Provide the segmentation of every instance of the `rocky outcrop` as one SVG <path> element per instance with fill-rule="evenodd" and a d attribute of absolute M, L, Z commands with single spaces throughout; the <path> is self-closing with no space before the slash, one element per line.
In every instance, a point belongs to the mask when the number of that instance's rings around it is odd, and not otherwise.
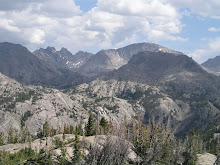
<path fill-rule="evenodd" d="M 69 51 L 65 48 L 63 48 L 59 51 L 52 47 L 48 47 L 45 49 L 42 48 L 33 52 L 34 55 L 41 60 L 45 61 L 46 62 L 51 65 L 61 68 L 67 69 L 70 70 L 74 70 L 77 68 L 78 68 L 84 64 L 93 54 L 86 52 L 80 51 L 78 52 L 74 55 Z"/>
<path fill-rule="evenodd" d="M 216 165 L 215 162 L 216 164 L 217 157 L 216 156 L 209 153 L 206 153 L 202 154 L 198 154 L 198 159 L 196 165 Z"/>
<path fill-rule="evenodd" d="M 196 129 L 207 122 L 211 121 L 215 115 L 220 113 L 219 91 L 220 87 L 220 79 L 217 77 L 208 73 L 202 69 L 200 65 L 187 56 L 182 54 L 178 55 L 170 53 L 156 52 L 142 52 L 132 56 L 132 57 L 127 64 L 118 69 L 111 72 L 101 78 L 106 81 L 110 81 L 113 79 L 117 81 L 132 82 L 144 84 L 151 86 L 156 86 L 163 93 L 173 100 L 179 100 L 183 103 L 178 102 L 188 109 L 183 110 L 182 108 L 175 108 L 169 112 L 172 114 L 177 114 L 174 121 L 175 125 L 180 125 L 178 131 L 179 132 L 185 132 L 188 126 L 188 132 L 192 127 L 192 126 Z M 159 102 L 153 99 L 154 103 L 158 104 L 156 109 L 154 104 L 154 106 L 145 106 L 146 112 L 147 112 L 145 116 L 146 120 L 149 120 L 149 118 L 156 114 L 158 118 L 165 115 L 162 114 L 167 111 L 165 106 L 160 107 L 162 101 L 166 104 L 166 99 L 161 100 L 161 98 Z M 177 122 L 179 119 L 183 119 L 181 122 Z M 146 102 L 145 105 L 149 104 L 149 99 L 147 104 Z M 175 120 L 178 118 L 176 122 Z"/>

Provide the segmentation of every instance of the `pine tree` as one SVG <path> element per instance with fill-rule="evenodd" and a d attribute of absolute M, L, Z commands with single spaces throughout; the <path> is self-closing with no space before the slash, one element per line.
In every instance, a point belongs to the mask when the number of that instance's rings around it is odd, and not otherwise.
<path fill-rule="evenodd" d="M 67 159 L 66 158 L 66 149 L 62 148 L 61 149 L 61 157 L 60 162 L 59 160 L 60 165 L 67 165 L 68 163 Z"/>
<path fill-rule="evenodd" d="M 81 158 L 82 154 L 81 156 L 81 150 L 80 152 L 81 146 L 79 138 L 79 133 L 77 128 L 76 126 L 75 136 L 74 147 L 73 156 L 74 154 L 73 158 L 73 162 L 76 163 L 80 162 Z"/>
<path fill-rule="evenodd" d="M 87 124 L 85 130 L 86 128 L 86 136 L 91 136 L 95 135 L 95 121 L 93 116 L 91 112 L 90 111 L 89 116 L 88 123 Z"/>
<path fill-rule="evenodd" d="M 185 159 L 184 163 L 182 164 L 185 165 L 189 165 L 187 164 L 194 165 L 195 165 L 197 160 L 197 155 L 199 151 L 199 146 L 198 137 L 193 129 L 190 134 L 190 135 L 187 136 L 185 141 L 186 145 L 186 150 L 183 154 L 183 155 Z"/>
<path fill-rule="evenodd" d="M 216 148 L 217 152 L 217 163 L 220 164 L 220 137 L 218 135 L 217 140 L 217 144 Z"/>
<path fill-rule="evenodd" d="M 66 137 L 65 132 L 63 132 L 63 137 L 62 135 L 63 141 L 64 141 Z"/>
<path fill-rule="evenodd" d="M 14 142 L 14 137 L 13 130 L 14 129 L 10 128 L 8 134 L 8 142 L 9 144 Z"/>
<path fill-rule="evenodd" d="M 15 129 L 15 134 L 13 143 L 18 143 L 19 137 L 18 131 L 19 130 Z"/>
<path fill-rule="evenodd" d="M 58 129 L 58 134 L 62 134 L 61 126 L 59 126 Z"/>
<path fill-rule="evenodd" d="M 4 145 L 4 137 L 5 139 L 4 134 L 3 132 L 0 132 L 0 146 Z"/>
<path fill-rule="evenodd" d="M 43 136 L 46 137 L 50 136 L 50 128 L 48 123 L 47 120 L 43 126 Z"/>
<path fill-rule="evenodd" d="M 73 134 L 74 132 L 74 127 L 70 125 L 69 130 L 70 130 L 70 134 Z"/>
<path fill-rule="evenodd" d="M 78 126 L 79 132 L 77 133 L 81 136 L 83 136 L 83 130 L 81 122 Z"/>
<path fill-rule="evenodd" d="M 20 141 L 19 142 L 21 143 L 25 143 L 27 139 L 28 133 L 29 135 L 27 127 L 24 129 L 22 126 L 21 129 Z"/>
<path fill-rule="evenodd" d="M 103 129 L 104 131 L 104 133 L 106 133 L 106 129 L 108 125 L 108 121 L 103 117 L 102 117 L 99 124 Z"/>

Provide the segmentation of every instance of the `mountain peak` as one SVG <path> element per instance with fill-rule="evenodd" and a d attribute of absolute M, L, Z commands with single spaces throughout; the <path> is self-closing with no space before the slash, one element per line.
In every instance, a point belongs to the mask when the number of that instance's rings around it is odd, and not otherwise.
<path fill-rule="evenodd" d="M 209 59 L 205 62 L 201 64 L 204 68 L 204 69 L 210 73 L 211 73 L 218 76 L 219 74 L 220 76 L 220 56 L 216 56 L 215 58 L 211 58 Z"/>
<path fill-rule="evenodd" d="M 128 81 L 132 81 L 141 83 L 145 83 L 153 85 L 155 85 L 160 82 L 163 83 L 164 81 L 168 81 L 172 76 L 174 80 L 178 78 L 176 77 L 179 77 L 184 80 L 185 76 L 188 76 L 196 74 L 205 74 L 205 73 L 197 63 L 187 56 L 186 55 L 182 55 L 176 56 L 176 54 L 171 53 L 157 52 L 145 51 L 134 55 L 129 61 L 128 64 L 125 65 L 119 69 L 109 73 L 106 77 L 108 78 L 106 79 L 112 79 Z"/>
<path fill-rule="evenodd" d="M 102 74 L 111 71 L 115 69 L 118 69 L 124 65 L 128 63 L 128 62 L 132 57 L 132 56 L 141 52 L 149 51 L 150 52 L 156 52 L 171 53 L 175 55 L 183 55 L 183 53 L 173 50 L 167 48 L 156 44 L 143 42 L 141 43 L 137 43 L 126 46 L 118 49 L 114 49 L 102 50 L 97 53 L 91 58 L 88 61 L 85 65 L 81 66 L 81 70 L 84 74 L 88 76 Z"/>
<path fill-rule="evenodd" d="M 28 51 L 28 49 L 20 44 L 16 44 L 8 42 L 2 42 L 1 44 L 0 42 L 0 47 L 2 47 L 4 49 L 11 49 L 12 50 L 17 49 L 22 50 L 22 49 L 26 51 Z"/>
<path fill-rule="evenodd" d="M 55 53 L 56 51 L 57 50 L 53 47 L 48 46 L 46 49 L 48 51 Z"/>
<path fill-rule="evenodd" d="M 68 52 L 70 51 L 66 48 L 62 47 L 60 51 L 61 52 Z"/>

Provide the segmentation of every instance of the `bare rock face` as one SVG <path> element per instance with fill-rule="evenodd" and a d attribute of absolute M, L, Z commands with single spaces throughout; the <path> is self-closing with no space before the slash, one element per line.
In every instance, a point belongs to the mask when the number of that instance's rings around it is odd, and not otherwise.
<path fill-rule="evenodd" d="M 142 102 L 145 108 L 145 117 L 146 121 L 154 115 L 159 118 L 168 114 L 175 118 L 174 121 L 173 126 L 177 126 L 177 132 L 186 132 L 185 128 L 191 129 L 193 127 L 196 129 L 207 122 L 211 121 L 214 116 L 220 113 L 219 91 L 220 85 L 220 79 L 217 77 L 208 73 L 202 69 L 200 65 L 187 56 L 182 54 L 177 55 L 172 53 L 156 52 L 149 52 L 141 52 L 132 56 L 132 57 L 127 64 L 105 75 L 102 79 L 106 81 L 109 81 L 113 79 L 118 81 L 131 82 L 146 84 L 150 86 L 155 86 L 164 94 L 168 96 L 168 100 L 164 98 L 159 100 L 154 98 L 152 94 L 146 102 Z M 169 113 L 167 109 L 168 105 L 167 100 L 172 106 Z M 180 108 L 183 106 L 189 108 Z"/>
<path fill-rule="evenodd" d="M 127 120 L 131 120 L 133 116 L 140 114 L 143 116 L 143 120 L 147 123 L 149 118 L 153 119 L 153 117 L 158 118 L 164 117 L 166 120 L 172 117 L 171 126 L 176 133 L 183 131 L 185 127 L 189 124 L 192 119 L 193 114 L 189 103 L 180 99 L 174 99 L 169 95 L 161 91 L 161 89 L 155 86 L 151 86 L 141 83 L 129 81 L 120 81 L 112 79 L 108 80 L 99 79 L 95 80 L 88 84 L 84 84 L 62 91 L 58 90 L 32 86 L 23 86 L 13 80 L 8 78 L 4 75 L 0 75 L 1 91 L 0 101 L 5 103 L 1 105 L 0 118 L 1 118 L 0 123 L 1 124 L 0 131 L 3 131 L 7 136 L 7 132 L 11 127 L 19 130 L 20 126 L 23 125 L 27 126 L 32 135 L 36 135 L 42 127 L 43 124 L 47 121 L 51 127 L 57 129 L 64 126 L 65 124 L 74 126 L 82 122 L 83 124 L 87 122 L 88 118 L 88 112 L 91 111 L 98 121 L 103 117 L 114 123 L 119 123 L 126 117 Z M 218 109 L 216 108 L 210 103 L 209 107 L 218 114 Z"/>
<path fill-rule="evenodd" d="M 88 84 L 83 84 L 71 89 L 65 91 L 65 93 L 59 90 L 30 86 L 23 86 L 13 80 L 8 78 L 4 75 L 0 75 L 1 82 L 1 92 L 0 101 L 5 102 L 1 104 L 0 119 L 0 125 L 1 123 L 0 131 L 3 131 L 7 135 L 8 128 L 14 128 L 18 129 L 22 126 L 20 125 L 27 126 L 32 135 L 36 135 L 42 127 L 43 124 L 47 121 L 51 127 L 57 129 L 64 126 L 66 124 L 74 126 L 81 122 L 86 123 L 88 119 L 88 113 L 90 110 L 98 120 L 102 117 L 104 117 L 109 121 L 116 123 L 120 123 L 126 116 L 126 120 L 131 120 L 133 116 L 140 114 L 144 115 L 146 112 L 146 105 L 144 108 L 143 104 L 146 95 L 151 96 L 161 95 L 148 105 L 158 109 L 159 111 L 163 111 L 167 115 L 172 111 L 177 111 L 180 116 L 173 117 L 178 121 L 182 121 L 181 114 L 178 105 L 171 99 L 162 93 L 158 88 L 139 83 L 118 81 L 114 80 L 105 81 L 98 79 Z M 169 104 L 169 107 L 163 108 L 165 104 Z M 163 98 L 166 102 L 159 100 Z M 159 104 L 154 104 L 156 102 Z"/>
<path fill-rule="evenodd" d="M 97 97 L 92 96 L 97 95 L 94 91 L 91 96 L 89 85 L 91 89 L 100 88 L 101 83 L 99 87 L 95 87 L 91 84 L 82 84 L 76 88 L 77 92 L 74 93 L 72 90 L 64 93 L 60 90 L 31 86 L 22 86 L 17 82 L 3 75 L 0 75 L 1 82 L 0 95 L 0 100 L 2 103 L 0 106 L 0 131 L 4 133 L 7 137 L 8 129 L 13 128 L 19 130 L 22 125 L 27 127 L 31 134 L 36 135 L 41 129 L 43 124 L 47 121 L 52 128 L 58 129 L 60 126 L 62 129 L 65 124 L 74 126 L 82 122 L 83 124 L 87 122 L 88 118 L 88 113 L 90 110 L 97 119 L 104 117 L 108 120 L 119 124 L 126 115 L 128 120 L 135 116 L 138 111 L 143 111 L 142 107 L 138 105 L 134 108 L 127 100 L 114 96 L 110 97 L 106 94 L 100 91 L 100 97 L 102 94 L 103 98 Z"/>
<path fill-rule="evenodd" d="M 211 73 L 218 76 L 220 75 L 220 56 L 216 56 L 215 58 L 209 59 L 205 62 L 201 64 L 204 68 L 204 69 L 210 73 Z"/>
<path fill-rule="evenodd" d="M 48 47 L 45 49 L 42 48 L 33 52 L 34 55 L 41 60 L 45 61 L 46 62 L 51 65 L 58 67 L 67 69 L 72 70 L 74 70 L 78 68 L 84 64 L 93 54 L 86 52 L 80 51 L 78 52 L 74 55 L 69 51 L 65 48 L 63 48 L 59 51 L 52 47 Z"/>
<path fill-rule="evenodd" d="M 119 124 L 125 117 L 129 120 L 134 116 L 141 114 L 145 123 L 152 119 L 161 119 L 165 121 L 171 120 L 171 126 L 176 133 L 187 132 L 193 128 L 197 128 L 211 120 L 216 115 L 220 113 L 219 91 L 220 85 L 218 77 L 211 75 L 202 69 L 195 61 L 179 52 L 173 51 L 155 44 L 144 43 L 140 44 L 134 44 L 120 49 L 104 50 L 91 57 L 84 65 L 88 64 L 87 71 L 83 64 L 79 69 L 97 74 L 97 73 L 113 71 L 87 84 L 81 84 L 66 90 L 59 90 L 41 87 L 42 86 L 24 86 L 0 73 L 0 120 L 1 127 L 4 132 L 9 128 L 23 125 L 27 126 L 30 132 L 35 135 L 47 120 L 52 128 L 62 127 L 66 124 L 74 126 L 80 122 L 85 123 L 88 119 L 88 112 L 91 111 L 94 116 L 98 121 L 102 116 L 108 120 Z M 48 47 L 47 50 L 42 50 L 42 58 L 47 57 L 46 53 L 50 52 L 59 59 L 69 59 L 72 55 L 64 48 L 58 52 L 54 48 Z M 18 59 L 13 56 L 16 51 L 8 51 L 15 46 L 21 56 L 33 56 L 29 51 L 20 45 L 6 44 L 9 47 L 6 51 L 12 59 Z M 74 76 L 70 77 L 64 72 L 60 76 L 66 78 L 63 80 L 55 76 L 52 83 L 66 85 L 66 79 L 71 81 Z M 63 54 L 60 58 L 59 53 Z M 0 53 L 5 55 L 4 51 Z M 30 58 L 36 59 L 36 56 Z M 27 60 L 31 63 L 33 61 Z"/>
<path fill-rule="evenodd" d="M 39 85 L 49 87 L 60 88 L 64 88 L 79 84 L 86 81 L 86 77 L 76 72 L 71 71 L 64 68 L 56 65 L 52 65 L 38 58 L 34 55 L 26 48 L 21 45 L 17 44 L 8 43 L 0 43 L 0 72 L 5 75 L 9 77 L 14 79 L 24 85 Z M 54 48 L 49 48 L 53 51 L 54 51 Z"/>
<path fill-rule="evenodd" d="M 141 52 L 147 51 L 156 52 L 166 52 L 173 53 L 177 55 L 181 55 L 182 53 L 163 47 L 162 46 L 150 43 L 137 43 L 139 44 L 134 44 L 121 48 L 117 49 L 103 50 L 99 52 L 90 58 L 89 58 L 87 62 L 79 68 L 80 72 L 81 72 L 85 75 L 90 77 L 95 76 L 101 75 L 101 74 L 109 72 L 115 69 L 119 69 L 122 66 L 128 63 L 132 56 Z"/>
<path fill-rule="evenodd" d="M 196 165 L 215 165 L 217 158 L 216 156 L 209 153 L 204 153 L 206 154 L 198 154 L 198 160 Z"/>

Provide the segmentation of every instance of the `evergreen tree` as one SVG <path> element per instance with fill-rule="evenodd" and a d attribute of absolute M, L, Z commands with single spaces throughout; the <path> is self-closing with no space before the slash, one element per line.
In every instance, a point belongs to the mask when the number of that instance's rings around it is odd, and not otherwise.
<path fill-rule="evenodd" d="M 73 155 L 73 162 L 76 163 L 80 162 L 82 154 L 81 156 L 81 150 L 80 152 L 81 146 L 79 138 L 79 134 L 78 129 L 76 129 L 75 134 L 74 148 Z"/>
<path fill-rule="evenodd" d="M 24 129 L 22 126 L 21 129 L 20 141 L 19 142 L 21 143 L 25 143 L 27 140 L 29 133 L 27 127 Z"/>
<path fill-rule="evenodd" d="M 63 137 L 62 135 L 63 141 L 64 141 L 66 137 L 65 132 L 63 132 Z"/>
<path fill-rule="evenodd" d="M 217 148 L 216 146 L 217 154 L 217 163 L 220 164 L 220 137 L 218 135 L 217 140 Z"/>
<path fill-rule="evenodd" d="M 18 131 L 19 130 L 15 129 L 15 134 L 14 138 L 13 143 L 18 143 L 19 137 Z"/>
<path fill-rule="evenodd" d="M 70 126 L 69 130 L 70 128 L 70 134 L 73 134 L 74 132 L 74 127 L 72 126 Z"/>
<path fill-rule="evenodd" d="M 185 140 L 186 150 L 183 154 L 183 156 L 185 160 L 183 164 L 184 165 L 195 165 L 197 160 L 197 155 L 199 152 L 199 142 L 198 137 L 193 129 L 190 134 L 191 135 L 187 135 Z"/>
<path fill-rule="evenodd" d="M 47 137 L 50 136 L 50 128 L 48 123 L 47 120 L 43 126 L 43 137 Z"/>
<path fill-rule="evenodd" d="M 93 116 L 91 112 L 90 111 L 89 116 L 88 123 L 87 124 L 85 130 L 86 128 L 86 136 L 91 136 L 95 135 L 95 121 Z"/>
<path fill-rule="evenodd" d="M 108 125 L 108 121 L 103 117 L 102 117 L 99 124 L 104 131 L 104 135 L 106 132 L 106 130 Z"/>
<path fill-rule="evenodd" d="M 81 122 L 78 126 L 78 134 L 81 136 L 83 136 L 83 130 Z"/>
<path fill-rule="evenodd" d="M 13 130 L 14 129 L 10 128 L 8 134 L 8 143 L 10 144 L 14 142 L 14 135 Z"/>
<path fill-rule="evenodd" d="M 4 137 L 5 139 L 4 134 L 3 132 L 0 132 L 0 146 L 4 145 Z"/>
<path fill-rule="evenodd" d="M 69 163 L 66 158 L 66 149 L 62 148 L 61 149 L 61 158 L 59 162 L 60 165 L 68 165 Z"/>

